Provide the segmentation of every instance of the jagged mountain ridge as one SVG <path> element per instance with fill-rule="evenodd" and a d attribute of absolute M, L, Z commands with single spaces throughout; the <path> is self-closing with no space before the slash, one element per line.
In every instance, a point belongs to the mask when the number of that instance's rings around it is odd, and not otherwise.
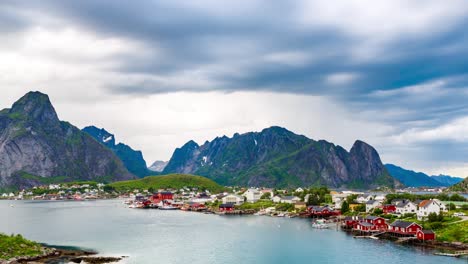
<path fill-rule="evenodd" d="M 0 188 L 24 188 L 39 184 L 44 180 L 50 180 L 57 177 L 62 181 L 81 180 L 96 180 L 109 181 L 131 179 L 135 178 L 123 165 L 121 161 L 110 150 L 98 143 L 91 137 L 74 126 L 67 122 L 60 121 L 55 110 L 50 101 L 48 96 L 39 92 L 30 92 L 14 103 L 11 109 L 0 110 Z"/>
<path fill-rule="evenodd" d="M 162 172 L 167 165 L 168 163 L 168 161 L 158 161 L 160 160 L 156 161 L 149 167 L 147 168 L 150 170 L 156 172 Z"/>
<path fill-rule="evenodd" d="M 421 172 L 417 172 L 410 170 L 391 164 L 385 164 L 386 167 L 391 176 L 402 182 L 405 186 L 410 187 L 447 187 L 455 184 L 462 181 L 463 179 L 455 177 L 447 176 L 448 175 L 430 176 Z"/>
<path fill-rule="evenodd" d="M 324 140 L 316 141 L 302 135 L 298 135 L 282 127 L 271 127 L 258 132 L 251 132 L 240 135 L 236 133 L 231 139 L 225 136 L 216 138 L 212 142 L 207 141 L 201 147 L 193 141 L 187 142 L 183 147 L 176 149 L 163 173 L 190 173 L 208 177 L 222 184 L 230 185 L 267 186 L 275 187 L 284 186 L 291 187 L 295 186 L 326 185 L 331 187 L 370 188 L 384 185 L 392 187 L 398 184 L 388 173 L 374 148 L 362 141 L 356 141 L 349 152 L 342 148 Z"/>
<path fill-rule="evenodd" d="M 450 186 L 454 185 L 463 181 L 463 178 L 455 177 L 447 175 L 443 175 L 442 174 L 438 175 L 435 175 L 429 176 L 433 179 L 437 181 L 443 185 L 444 186 Z"/>
<path fill-rule="evenodd" d="M 144 177 L 153 174 L 148 170 L 145 159 L 144 161 L 142 152 L 133 149 L 129 146 L 125 144 L 121 143 L 116 144 L 115 136 L 104 129 L 101 129 L 94 126 L 89 126 L 82 129 L 82 130 L 90 135 L 99 142 L 104 145 L 110 149 L 121 159 L 125 166 L 130 172 L 139 177 Z"/>

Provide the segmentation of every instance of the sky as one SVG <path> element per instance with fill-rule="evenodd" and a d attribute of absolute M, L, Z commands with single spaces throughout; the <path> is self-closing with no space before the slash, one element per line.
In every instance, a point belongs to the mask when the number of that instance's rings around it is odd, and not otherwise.
<path fill-rule="evenodd" d="M 192 139 L 201 144 L 218 136 L 261 130 L 269 126 L 278 125 L 313 139 L 324 139 L 349 149 L 357 138 L 377 148 L 383 162 L 431 174 L 446 174 L 463 177 L 468 176 L 468 19 L 468 6 L 464 0 L 439 1 L 435 0 L 259 1 L 255 0 L 219 1 L 130 1 L 108 0 L 52 1 L 16 1 L 2 0 L 0 4 L 0 108 L 6 108 L 28 91 L 40 91 L 49 95 L 61 119 L 80 127 L 95 125 L 116 135 L 116 139 L 142 151 L 148 165 L 157 160 L 168 160 L 175 149 Z"/>

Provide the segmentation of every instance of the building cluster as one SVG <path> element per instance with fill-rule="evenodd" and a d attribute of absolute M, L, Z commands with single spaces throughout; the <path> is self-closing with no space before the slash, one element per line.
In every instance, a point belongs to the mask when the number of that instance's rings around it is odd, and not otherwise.
<path fill-rule="evenodd" d="M 86 184 L 75 184 L 71 185 L 63 184 L 52 184 L 33 187 L 31 190 L 22 190 L 16 194 L 11 192 L 12 193 L 3 193 L 1 196 L 2 199 L 18 200 L 22 200 L 28 198 L 34 200 L 74 200 L 97 199 L 101 198 L 104 193 L 103 187 L 104 189 L 105 184 L 100 183 L 94 185 Z"/>
<path fill-rule="evenodd" d="M 431 230 L 423 230 L 423 227 L 417 223 L 397 220 L 390 224 L 388 222 L 385 218 L 378 216 L 368 216 L 364 218 L 357 216 L 349 216 L 343 219 L 342 226 L 344 229 L 348 229 L 362 234 L 370 234 L 377 235 L 385 233 L 389 234 L 391 236 L 398 237 L 415 238 L 421 240 L 435 240 L 435 233 Z"/>

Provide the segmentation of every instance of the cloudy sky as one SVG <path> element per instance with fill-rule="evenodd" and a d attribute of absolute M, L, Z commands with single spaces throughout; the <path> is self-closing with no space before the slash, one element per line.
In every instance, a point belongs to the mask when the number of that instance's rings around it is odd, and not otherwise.
<path fill-rule="evenodd" d="M 192 138 L 200 144 L 217 136 L 260 130 L 271 125 L 279 125 L 314 139 L 325 139 L 349 149 L 357 138 L 376 146 L 383 161 L 432 174 L 444 173 L 463 177 L 468 176 L 468 7 L 465 0 L 440 1 L 436 0 L 259 1 L 255 0 L 217 1 L 119 1 L 115 0 L 45 1 L 14 1 L 2 0 L 0 4 L 0 108 L 7 107 L 29 90 L 38 90 L 49 94 L 61 119 L 69 121 L 81 128 L 90 124 L 105 128 L 116 135 L 117 140 L 142 150 L 148 163 L 169 159 L 174 149 Z"/>

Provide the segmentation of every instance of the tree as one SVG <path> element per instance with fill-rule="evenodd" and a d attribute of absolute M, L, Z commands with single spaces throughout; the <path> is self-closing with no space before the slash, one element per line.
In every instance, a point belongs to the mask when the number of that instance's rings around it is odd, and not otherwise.
<path fill-rule="evenodd" d="M 360 204 L 354 208 L 354 211 L 357 212 L 365 212 L 366 210 L 366 205 L 364 204 Z"/>
<path fill-rule="evenodd" d="M 379 215 L 383 214 L 383 210 L 381 208 L 377 208 L 375 209 L 374 210 L 374 214 Z"/>
<path fill-rule="evenodd" d="M 448 209 L 451 210 L 456 210 L 456 205 L 452 203 L 449 203 L 448 205 Z"/>
<path fill-rule="evenodd" d="M 319 199 L 318 199 L 317 195 L 313 194 L 311 194 L 311 196 L 310 194 L 307 202 L 307 205 L 319 205 L 320 203 Z"/>
<path fill-rule="evenodd" d="M 428 222 L 435 222 L 439 221 L 439 216 L 435 213 L 433 212 L 429 214 L 428 217 Z"/>
<path fill-rule="evenodd" d="M 343 214 L 349 211 L 350 209 L 349 205 L 347 201 L 343 201 L 341 208 L 341 213 Z"/>
<path fill-rule="evenodd" d="M 264 193 L 261 197 L 261 199 L 270 199 L 271 197 L 271 193 L 269 192 Z"/>

